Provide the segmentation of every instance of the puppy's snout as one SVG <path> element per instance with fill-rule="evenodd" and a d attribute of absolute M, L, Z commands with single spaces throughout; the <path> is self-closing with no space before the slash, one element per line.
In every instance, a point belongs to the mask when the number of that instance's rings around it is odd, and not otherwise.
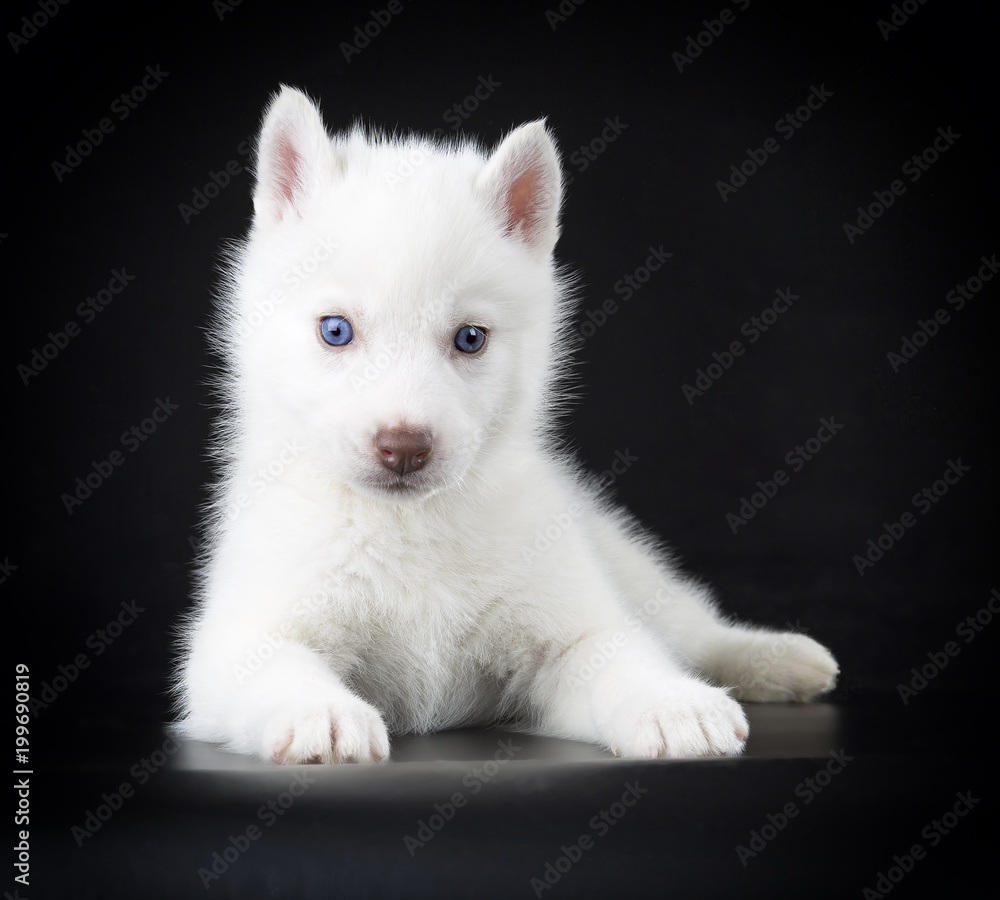
<path fill-rule="evenodd" d="M 431 458 L 433 451 L 432 434 L 428 430 L 397 427 L 379 429 L 375 435 L 374 442 L 377 457 L 381 465 L 399 475 L 405 475 L 423 468 Z"/>

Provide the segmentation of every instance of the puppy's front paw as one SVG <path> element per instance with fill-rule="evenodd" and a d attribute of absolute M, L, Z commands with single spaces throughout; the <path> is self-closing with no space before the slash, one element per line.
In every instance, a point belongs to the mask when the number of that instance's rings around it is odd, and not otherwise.
<path fill-rule="evenodd" d="M 758 635 L 745 652 L 745 664 L 734 690 L 735 696 L 748 701 L 808 701 L 832 689 L 835 685 L 839 670 L 836 660 L 826 648 L 804 634 L 785 632 Z"/>
<path fill-rule="evenodd" d="M 264 753 L 273 762 L 283 764 L 365 762 L 385 760 L 389 754 L 389 741 L 387 731 L 378 711 L 363 700 L 346 693 L 325 701 L 313 698 L 293 701 L 272 717 L 265 728 Z"/>
<path fill-rule="evenodd" d="M 642 690 L 622 701 L 611 717 L 611 750 L 618 756 L 646 758 L 676 758 L 738 755 L 742 750 L 749 732 L 748 724 L 742 708 L 723 690 L 692 680 L 680 680 L 657 690 Z"/>

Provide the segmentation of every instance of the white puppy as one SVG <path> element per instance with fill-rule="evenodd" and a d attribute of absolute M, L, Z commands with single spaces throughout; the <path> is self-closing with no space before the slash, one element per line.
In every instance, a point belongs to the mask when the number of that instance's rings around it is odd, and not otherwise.
<path fill-rule="evenodd" d="M 610 503 L 559 447 L 553 429 L 569 364 L 567 283 L 553 259 L 562 189 L 557 153 L 542 121 L 518 127 L 487 157 L 474 146 L 372 137 L 357 129 L 330 139 L 316 107 L 301 93 L 285 87 L 270 104 L 259 139 L 253 226 L 245 243 L 233 250 L 213 335 L 224 363 L 223 414 L 215 445 L 223 471 L 209 519 L 197 608 L 183 631 L 184 656 L 177 680 L 182 734 L 283 763 L 380 760 L 388 757 L 390 732 L 420 732 L 504 720 L 536 733 L 593 742 L 629 757 L 680 757 L 737 754 L 747 738 L 747 721 L 737 700 L 806 700 L 833 687 L 838 667 L 828 651 L 807 636 L 746 628 L 722 620 L 706 588 L 673 571 L 667 553 Z"/>

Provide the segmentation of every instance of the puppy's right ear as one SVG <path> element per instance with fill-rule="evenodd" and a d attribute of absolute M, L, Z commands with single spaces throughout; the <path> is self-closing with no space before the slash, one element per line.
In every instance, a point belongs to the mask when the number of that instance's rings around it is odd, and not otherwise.
<path fill-rule="evenodd" d="M 257 146 L 256 167 L 256 183 L 254 193 L 254 224 L 259 227 L 275 224 L 291 216 L 301 217 L 313 198 L 340 172 L 340 164 L 334 152 L 317 106 L 301 91 L 283 85 L 266 110 Z"/>
<path fill-rule="evenodd" d="M 532 252 L 544 257 L 551 256 L 558 236 L 562 181 L 559 162 L 554 142 L 542 119 L 521 126 L 508 135 L 488 160 L 476 183 L 476 187 L 492 208 L 505 233 L 518 239 Z"/>

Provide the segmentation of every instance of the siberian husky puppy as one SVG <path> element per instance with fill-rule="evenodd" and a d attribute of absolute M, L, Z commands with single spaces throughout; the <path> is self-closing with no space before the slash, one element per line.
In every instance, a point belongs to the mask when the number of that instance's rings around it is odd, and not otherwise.
<path fill-rule="evenodd" d="M 212 335 L 223 362 L 221 420 L 214 442 L 222 472 L 208 517 L 196 608 L 184 626 L 177 684 L 181 734 L 279 763 L 371 761 L 389 757 L 389 735 L 503 721 L 534 733 L 592 742 L 627 757 L 695 757 L 739 754 L 749 733 L 740 701 L 807 700 L 832 688 L 838 668 L 829 652 L 808 636 L 750 628 L 722 618 L 708 588 L 676 571 L 667 552 L 609 499 L 559 446 L 554 430 L 570 364 L 568 279 L 553 260 L 563 183 L 554 141 L 541 120 L 516 128 L 488 155 L 471 143 L 446 144 L 365 134 L 360 128 L 330 138 L 316 106 L 299 91 L 283 87 L 267 109 L 257 148 L 253 225 L 246 240 L 232 251 Z"/>

